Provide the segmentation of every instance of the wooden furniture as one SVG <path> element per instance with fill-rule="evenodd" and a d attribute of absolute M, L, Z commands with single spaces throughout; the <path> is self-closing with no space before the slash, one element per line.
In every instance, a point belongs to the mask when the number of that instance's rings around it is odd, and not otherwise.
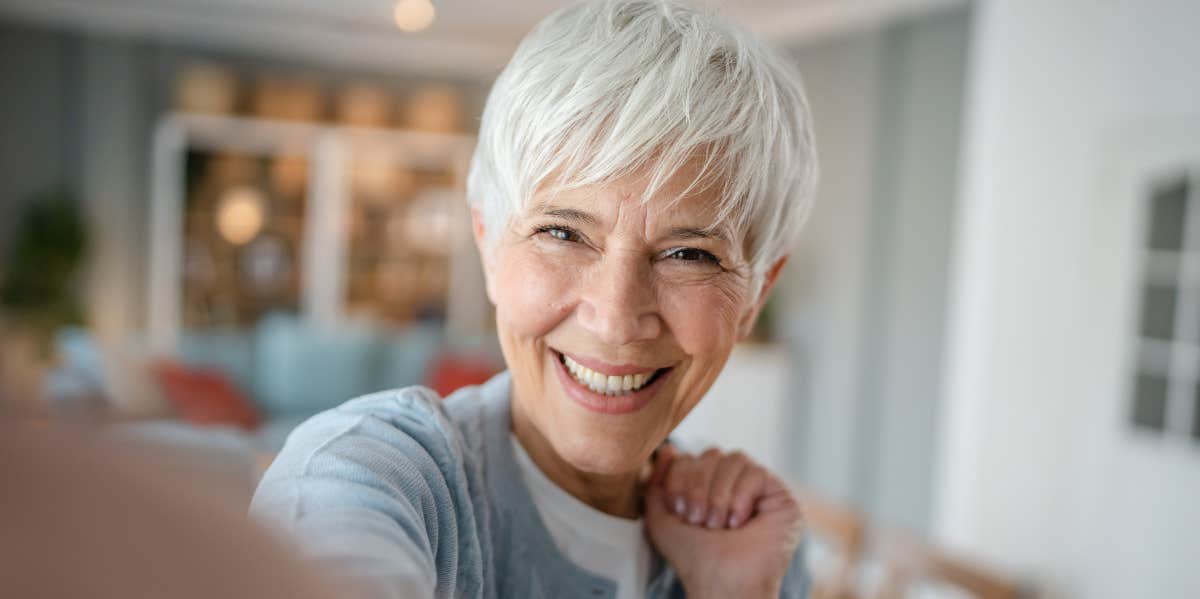
<path fill-rule="evenodd" d="M 793 485 L 801 502 L 807 533 L 831 554 L 829 560 L 814 570 L 811 597 L 815 599 L 901 599 L 917 595 L 917 588 L 922 585 L 952 588 L 958 592 L 977 599 L 1017 599 L 1022 596 L 1021 587 L 1014 582 L 948 553 L 911 535 L 874 527 L 858 510 L 799 485 Z M 863 574 L 868 573 L 867 579 L 874 580 L 876 571 L 882 574 L 879 585 L 863 584 Z"/>
<path fill-rule="evenodd" d="M 423 307 L 432 305 L 445 314 L 447 329 L 472 333 L 487 329 L 491 311 L 481 286 L 481 270 L 471 237 L 463 184 L 475 138 L 467 135 L 202 114 L 166 114 L 156 126 L 152 144 L 150 261 L 147 335 L 152 351 L 169 356 L 177 349 L 183 330 L 211 326 L 208 320 L 241 326 L 282 304 L 316 326 L 331 326 L 367 316 L 381 322 L 409 322 Z M 244 187 L 256 190 L 261 239 L 243 246 L 221 239 L 213 225 L 223 192 Z M 189 185 L 188 164 L 197 164 L 199 155 L 220 172 L 201 181 L 215 181 L 211 190 Z M 263 272 L 282 272 L 280 284 L 271 279 L 270 294 L 252 294 Z M 210 297 L 238 300 L 214 307 Z M 217 315 L 211 318 L 188 318 L 190 314 Z"/>
<path fill-rule="evenodd" d="M 984 569 L 954 557 L 911 536 L 894 533 L 887 533 L 879 537 L 878 544 L 885 569 L 885 577 L 873 599 L 902 599 L 913 585 L 923 582 L 952 587 L 957 590 L 977 599 L 1016 599 L 1021 596 L 1018 585 Z"/>
<path fill-rule="evenodd" d="M 867 535 L 867 525 L 865 519 L 854 509 L 827 499 L 816 493 L 805 489 L 798 489 L 805 521 L 808 531 L 831 549 L 834 554 L 834 563 L 831 571 L 814 578 L 811 596 L 815 599 L 857 599 L 855 576 L 862 559 Z"/>

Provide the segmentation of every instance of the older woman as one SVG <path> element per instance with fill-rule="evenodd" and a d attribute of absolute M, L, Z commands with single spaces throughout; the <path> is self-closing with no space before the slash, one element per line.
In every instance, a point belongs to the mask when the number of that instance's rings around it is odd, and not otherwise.
<path fill-rule="evenodd" d="M 807 211 L 816 170 L 811 128 L 801 85 L 793 70 L 745 33 L 685 5 L 666 0 L 606 0 L 574 5 L 548 18 L 524 40 L 488 97 L 468 185 L 476 239 L 508 371 L 481 386 L 463 389 L 443 401 L 425 388 L 410 388 L 362 397 L 310 420 L 295 431 L 257 491 L 251 511 L 291 530 L 306 553 L 375 597 L 735 597 L 800 596 L 806 593 L 799 547 L 801 522 L 798 503 L 776 478 L 738 454 L 676 455 L 663 441 L 712 386 L 736 342 L 747 335 L 786 259 L 787 249 Z"/>

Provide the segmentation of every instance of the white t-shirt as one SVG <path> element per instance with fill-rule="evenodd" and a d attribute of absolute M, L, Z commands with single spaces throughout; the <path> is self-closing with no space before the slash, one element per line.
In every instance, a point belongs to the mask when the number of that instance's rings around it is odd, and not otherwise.
<path fill-rule="evenodd" d="M 651 548 L 643 532 L 643 519 L 631 520 L 610 515 L 595 509 L 558 487 L 538 467 L 513 435 L 512 444 L 524 481 L 534 501 L 536 508 L 557 546 L 571 562 L 586 570 L 615 581 L 618 585 L 616 599 L 639 599 L 645 596 L 652 562 Z"/>

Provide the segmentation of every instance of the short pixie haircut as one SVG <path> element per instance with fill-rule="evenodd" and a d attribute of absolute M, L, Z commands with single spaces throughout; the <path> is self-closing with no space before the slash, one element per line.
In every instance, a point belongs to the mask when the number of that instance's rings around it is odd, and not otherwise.
<path fill-rule="evenodd" d="M 601 184 L 635 173 L 648 172 L 649 182 L 644 202 L 687 163 L 701 165 L 684 194 L 719 184 L 716 227 L 727 227 L 742 237 L 755 280 L 787 252 L 810 210 L 817 170 L 811 119 L 798 71 L 744 30 L 677 0 L 592 0 L 570 6 L 547 17 L 525 38 L 493 86 L 484 111 L 467 184 L 468 202 L 480 213 L 491 240 L 509 225 L 509 218 L 524 211 L 537 191 Z"/>

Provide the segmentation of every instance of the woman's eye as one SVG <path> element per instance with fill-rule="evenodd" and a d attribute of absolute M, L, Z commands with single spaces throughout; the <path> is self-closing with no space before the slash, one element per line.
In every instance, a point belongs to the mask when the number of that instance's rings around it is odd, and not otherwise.
<path fill-rule="evenodd" d="M 569 242 L 575 242 L 580 240 L 580 236 L 577 232 L 567 228 L 551 226 L 537 228 L 537 232 L 549 235 L 557 240 Z"/>
<path fill-rule="evenodd" d="M 719 259 L 708 251 L 695 248 L 679 248 L 669 251 L 666 257 L 671 259 L 692 262 L 700 262 L 716 264 L 720 263 Z"/>

